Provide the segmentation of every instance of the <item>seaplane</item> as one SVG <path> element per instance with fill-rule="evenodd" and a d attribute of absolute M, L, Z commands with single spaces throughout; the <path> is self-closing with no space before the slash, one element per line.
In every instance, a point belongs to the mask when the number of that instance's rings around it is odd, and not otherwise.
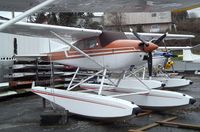
<path fill-rule="evenodd" d="M 158 34 L 157 38 L 154 42 L 142 40 L 139 36 L 148 34 L 146 34 L 131 32 L 126 33 L 122 32 L 116 32 L 96 30 L 50 25 L 19 22 L 10 26 L 1 32 L 36 36 L 45 37 L 49 37 L 57 39 L 71 48 L 63 48 L 58 51 L 36 55 L 15 55 L 16 59 L 23 57 L 40 57 L 41 60 L 48 60 L 57 63 L 71 65 L 78 67 L 72 78 L 66 90 L 56 89 L 52 87 L 44 87 L 32 85 L 32 92 L 46 99 L 59 105 L 72 113 L 93 118 L 119 118 L 133 115 L 141 111 L 140 107 L 159 110 L 168 108 L 173 108 L 187 105 L 195 103 L 195 99 L 188 95 L 180 93 L 160 90 L 153 90 L 147 86 L 146 89 L 135 88 L 131 80 L 120 78 L 116 82 L 111 79 L 107 78 L 107 72 L 123 71 L 122 74 L 133 66 L 141 66 L 148 62 L 150 71 L 152 67 L 152 52 L 158 48 L 157 44 L 168 36 L 165 34 Z M 74 80 L 80 69 L 84 69 L 95 70 L 96 72 L 74 85 Z M 87 82 L 96 77 L 100 77 L 100 83 L 89 83 Z M 137 36 L 138 40 L 129 39 L 126 37 L 131 35 L 133 36 Z M 74 91 L 72 90 L 78 86 L 83 88 L 84 90 Z M 107 79 L 112 84 L 106 84 Z M 95 85 L 95 89 L 91 89 Z M 90 109 L 91 106 L 94 109 Z"/>
<path fill-rule="evenodd" d="M 192 80 L 186 79 L 182 76 L 180 76 L 176 73 L 174 71 L 174 63 L 172 59 L 175 55 L 172 54 L 167 52 L 161 52 L 155 51 L 153 57 L 153 74 L 152 79 L 155 80 L 162 82 L 162 89 L 175 90 L 178 88 L 182 88 L 186 86 L 190 85 L 194 82 L 190 81 Z M 170 70 L 168 69 L 172 68 L 173 73 L 167 73 L 166 70 Z M 146 75 L 144 70 L 142 77 L 143 77 L 143 80 Z M 146 68 L 142 69 L 145 70 L 145 69 Z"/>
<path fill-rule="evenodd" d="M 177 88 L 182 88 L 186 86 L 191 85 L 193 82 L 191 80 L 185 79 L 181 76 L 178 76 L 178 74 L 174 72 L 174 63 L 172 60 L 173 57 L 179 57 L 169 52 L 168 51 L 167 49 L 177 50 L 182 49 L 189 49 L 185 47 L 168 47 L 164 46 L 166 47 L 160 47 L 155 51 L 151 54 L 153 54 L 151 59 L 149 58 L 147 59 L 148 63 L 142 68 L 136 68 L 135 73 L 143 71 L 141 72 L 144 73 L 140 76 L 142 76 L 140 82 L 136 77 L 132 77 L 131 79 L 133 84 L 137 87 L 143 88 L 145 87 L 142 83 L 146 84 L 149 88 L 156 89 L 160 89 L 177 90 Z M 191 39 L 195 37 L 194 35 L 182 35 L 172 34 L 174 35 L 168 34 L 168 37 L 164 39 L 172 40 L 173 39 L 182 39 Z M 148 36 L 145 36 L 147 40 L 147 38 L 152 39 L 151 37 L 155 36 L 156 38 L 157 34 L 152 34 Z M 167 73 L 166 70 L 172 68 L 173 72 L 174 73 Z M 140 40 L 144 42 L 136 33 L 134 33 L 137 39 L 138 38 Z M 148 67 L 149 75 L 148 77 L 146 73 L 147 72 L 145 72 Z M 159 50 L 167 50 L 164 52 Z M 148 61 L 152 61 L 153 62 L 150 62 Z M 130 35 L 129 38 L 131 38 Z M 153 68 L 153 72 L 152 70 Z"/>
<path fill-rule="evenodd" d="M 188 46 L 183 48 L 182 47 L 183 53 L 183 61 L 188 62 L 196 63 L 200 63 L 200 55 L 192 53 L 191 49 L 192 51 L 192 48 L 198 47 L 199 45 L 200 44 L 197 45 L 193 47 Z"/>
<path fill-rule="evenodd" d="M 193 47 L 189 46 L 185 47 L 181 47 L 181 48 L 183 51 L 183 61 L 186 62 L 196 63 L 196 64 L 200 63 L 200 55 L 198 54 L 196 54 L 192 53 L 192 49 L 194 48 L 198 48 L 199 46 L 199 44 L 198 44 Z M 195 75 L 199 75 L 200 74 L 198 70 L 197 69 L 194 73 Z"/>
<path fill-rule="evenodd" d="M 182 55 L 175 55 L 169 52 L 168 53 L 168 49 L 173 50 L 183 50 L 183 57 L 183 61 L 187 61 L 188 59 L 187 57 L 191 55 L 189 51 L 191 47 L 187 46 L 189 47 L 178 46 L 180 47 L 159 47 L 159 50 L 166 50 L 165 52 L 157 51 L 154 54 L 153 60 L 154 70 L 155 68 L 154 73 L 155 73 L 153 79 L 158 80 L 164 83 L 165 84 L 164 88 L 167 89 L 172 90 L 176 90 L 177 88 L 181 88 L 192 84 L 194 82 L 190 81 L 192 80 L 186 79 L 182 76 L 180 76 L 176 73 L 175 72 L 174 66 L 173 57 L 177 57 L 182 56 Z M 166 70 L 170 70 L 168 69 L 172 68 L 173 73 L 167 73 Z M 194 37 L 194 36 L 189 35 L 188 38 L 187 37 L 184 39 L 190 39 Z"/>
<path fill-rule="evenodd" d="M 10 25 L 20 20 L 37 12 L 146 12 L 144 11 L 150 12 L 171 11 L 173 10 L 174 12 L 179 11 L 196 8 L 200 3 L 198 0 L 193 0 L 187 1 L 189 0 L 173 1 L 163 1 L 155 0 L 151 1 L 147 0 L 140 1 L 136 0 L 129 1 L 119 0 L 109 1 L 99 0 L 95 3 L 94 0 L 81 1 L 73 0 L 22 0 L 18 1 L 12 0 L 2 0 L 0 6 L 0 10 L 2 11 L 19 12 L 23 12 L 20 16 L 15 16 L 10 22 L 5 25 L 0 25 L 0 30 L 1 30 Z M 0 64 L 2 65 L 6 65 L 7 67 L 12 66 L 13 62 L 15 61 L 10 54 L 4 54 L 4 56 L 1 56 L 0 60 Z M 2 67 L 1 71 L 5 71 Z M 7 47 L 7 44 L 3 46 Z"/>
<path fill-rule="evenodd" d="M 195 103 L 195 99 L 188 95 L 169 92 L 167 91 L 163 92 L 161 91 L 155 92 L 151 89 L 133 92 L 131 91 L 126 92 L 123 90 L 114 95 L 109 93 L 109 95 L 103 90 L 106 85 L 104 83 L 107 71 L 121 71 L 126 70 L 132 66 L 139 66 L 144 64 L 145 58 L 149 60 L 149 65 L 151 65 L 152 51 L 158 48 L 157 43 L 167 36 L 160 34 L 157 40 L 153 44 L 151 41 L 147 42 L 141 39 L 137 40 L 128 40 L 126 35 L 136 36 L 132 33 L 127 34 L 120 32 L 113 32 L 96 30 L 77 28 L 67 27 L 48 25 L 28 23 L 16 22 L 21 19 L 42 9 L 52 9 L 62 11 L 59 9 L 69 9 L 64 6 L 70 4 L 70 2 L 62 1 L 63 4 L 58 3 L 61 1 L 47 0 L 32 8 L 30 5 L 35 5 L 34 1 L 29 1 L 33 3 L 26 5 L 27 1 L 17 6 L 13 6 L 11 1 L 5 1 L 1 4 L 0 9 L 6 9 L 11 10 L 11 8 L 4 8 L 7 7 L 12 7 L 12 10 L 16 9 L 23 11 L 30 7 L 31 9 L 26 11 L 21 15 L 7 22 L 1 20 L 0 31 L 2 32 L 22 35 L 46 37 L 58 39 L 63 43 L 71 47 L 70 50 L 63 49 L 57 52 L 53 52 L 40 55 L 28 55 L 34 57 L 39 57 L 43 60 L 49 60 L 58 63 L 72 65 L 78 67 L 68 86 L 67 90 L 62 90 L 49 87 L 43 87 L 32 85 L 32 92 L 33 92 L 61 106 L 70 112 L 73 113 L 89 117 L 100 118 L 117 118 L 129 116 L 136 114 L 142 110 L 138 106 L 138 105 L 156 108 L 170 107 L 176 107 Z M 96 76 L 101 75 L 101 81 L 97 91 L 91 90 L 71 91 L 76 87 L 88 81 Z M 143 11 L 145 10 L 156 11 L 156 9 L 168 10 L 173 8 L 165 8 L 171 6 L 166 6 L 162 8 L 164 4 L 145 1 L 146 5 L 145 6 L 139 2 L 135 3 L 139 8 L 130 8 L 132 9 L 139 9 Z M 98 71 L 97 72 L 75 85 L 71 85 L 79 70 L 79 68 L 94 70 Z M 177 4 L 180 7 L 184 7 L 189 4 L 200 3 L 195 1 L 191 2 L 184 1 L 181 5 Z M 113 81 L 112 85 L 116 87 L 120 86 L 120 78 L 116 86 Z M 141 101 L 136 105 L 133 101 L 137 101 L 133 97 Z M 54 5 L 64 5 L 59 8 Z M 83 9 L 90 9 L 83 6 Z M 111 4 L 105 3 L 110 7 Z M 86 3 L 84 4 L 78 3 L 84 5 L 89 5 Z M 161 8 L 154 8 L 154 6 L 159 7 Z M 113 80 L 107 79 L 111 82 Z M 125 9 L 131 9 L 129 8 L 122 8 Z M 20 55 L 25 57 L 26 55 Z M 73 11 L 75 11 L 73 6 Z M 20 56 L 19 54 L 16 58 Z"/>

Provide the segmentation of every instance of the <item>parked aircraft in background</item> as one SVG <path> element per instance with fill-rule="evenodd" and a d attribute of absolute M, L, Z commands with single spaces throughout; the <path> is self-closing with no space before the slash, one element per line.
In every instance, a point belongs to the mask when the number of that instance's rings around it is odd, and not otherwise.
<path fill-rule="evenodd" d="M 191 49 L 194 47 L 185 47 L 187 48 L 183 48 L 183 61 L 196 63 L 200 63 L 200 55 L 192 53 Z"/>

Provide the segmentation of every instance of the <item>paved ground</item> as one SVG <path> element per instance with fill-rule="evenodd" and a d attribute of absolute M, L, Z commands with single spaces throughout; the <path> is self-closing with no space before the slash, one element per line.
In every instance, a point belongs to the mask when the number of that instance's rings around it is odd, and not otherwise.
<path fill-rule="evenodd" d="M 185 107 L 181 109 L 159 113 L 151 114 L 147 116 L 137 118 L 133 117 L 125 120 L 109 122 L 97 121 L 91 120 L 84 118 L 76 116 L 71 116 L 67 125 L 61 126 L 47 126 L 49 127 L 40 126 L 40 114 L 44 111 L 42 107 L 42 99 L 38 96 L 34 95 L 23 97 L 14 98 L 9 100 L 0 102 L 0 132 L 14 132 L 12 131 L 19 132 L 23 131 L 30 132 L 51 132 L 56 131 L 60 132 L 65 131 L 70 131 L 75 132 L 81 131 L 85 132 L 90 131 L 105 132 L 107 131 L 112 132 L 116 132 L 127 131 L 132 128 L 136 128 L 141 127 L 147 124 L 153 123 L 154 121 L 161 120 L 165 119 L 172 116 L 178 116 L 177 121 L 181 122 L 186 123 L 200 124 L 200 112 L 199 114 L 200 108 L 200 77 L 196 76 L 196 77 L 191 76 L 186 78 L 188 78 L 195 82 L 191 85 L 180 90 L 179 91 L 190 95 L 196 98 L 197 102 L 193 105 Z M 198 132 L 194 130 L 189 130 L 176 128 L 166 127 L 157 127 L 149 130 L 151 132 L 161 132 L 159 131 L 168 132 L 176 131 L 179 132 Z M 47 105 L 48 108 L 51 108 L 50 102 Z M 63 110 L 57 106 L 56 106 L 56 109 Z"/>

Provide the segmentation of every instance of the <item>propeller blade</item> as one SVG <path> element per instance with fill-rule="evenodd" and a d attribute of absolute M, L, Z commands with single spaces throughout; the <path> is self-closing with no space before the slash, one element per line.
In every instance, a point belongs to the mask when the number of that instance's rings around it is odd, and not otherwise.
<path fill-rule="evenodd" d="M 152 61 L 153 57 L 152 59 L 152 52 L 149 52 L 148 56 L 149 54 L 148 59 L 148 65 L 149 77 L 153 76 L 152 75 L 152 70 L 153 66 Z"/>
<path fill-rule="evenodd" d="M 142 43 L 140 44 L 142 44 L 145 45 L 143 44 L 148 45 L 148 43 L 142 39 L 140 37 L 131 27 L 130 30 L 133 34 L 134 34 L 136 38 L 140 40 Z"/>
<path fill-rule="evenodd" d="M 159 38 L 155 41 L 154 42 L 155 44 L 159 44 L 167 35 L 168 33 L 167 32 L 164 34 Z"/>

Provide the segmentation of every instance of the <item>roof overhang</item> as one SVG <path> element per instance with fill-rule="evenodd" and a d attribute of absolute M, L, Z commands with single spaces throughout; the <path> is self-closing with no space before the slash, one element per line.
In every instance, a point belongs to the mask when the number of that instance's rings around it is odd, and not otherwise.
<path fill-rule="evenodd" d="M 49 11 L 52 12 L 150 12 L 171 11 L 179 11 L 200 7 L 200 1 L 198 0 L 169 0 L 165 1 L 157 0 L 109 0 L 86 0 L 82 1 L 78 0 L 57 0 L 57 1 L 50 5 L 42 9 L 43 12 Z M 37 5 L 46 0 L 1 0 L 0 9 L 2 11 L 18 11 L 23 12 Z"/>

